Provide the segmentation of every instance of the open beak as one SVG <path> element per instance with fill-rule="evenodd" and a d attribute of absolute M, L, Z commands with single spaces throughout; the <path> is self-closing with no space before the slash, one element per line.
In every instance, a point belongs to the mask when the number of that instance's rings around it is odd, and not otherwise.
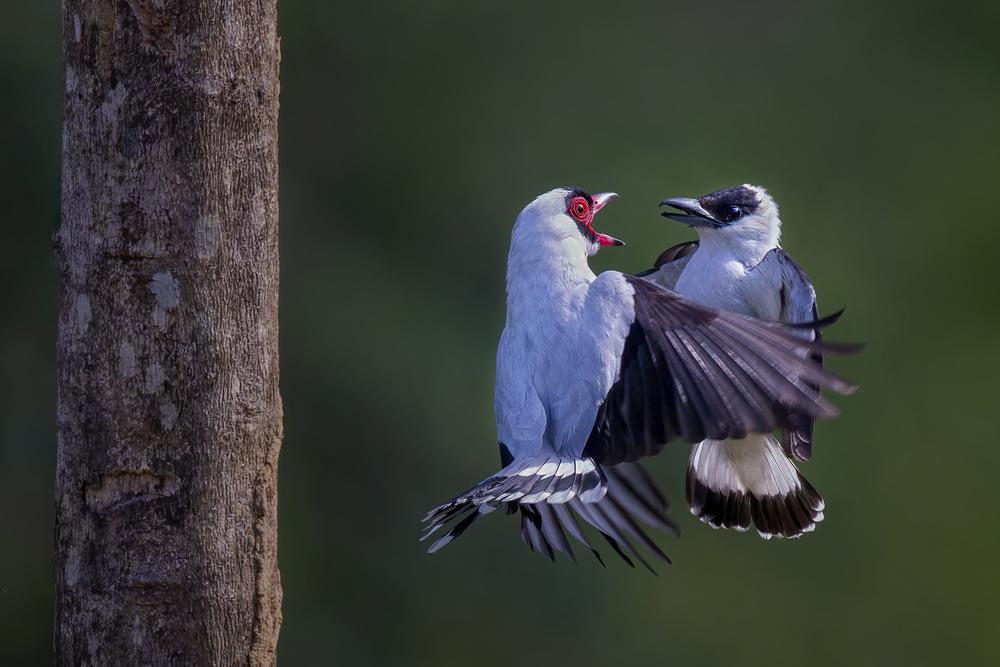
<path fill-rule="evenodd" d="M 669 198 L 661 201 L 660 206 L 667 205 L 680 210 L 685 213 L 664 212 L 660 215 L 694 227 L 720 228 L 725 224 L 716 219 L 704 209 L 697 199 L 683 198 Z"/>
<path fill-rule="evenodd" d="M 618 193 L 608 192 L 592 195 L 592 199 L 594 203 L 594 215 L 612 200 L 619 197 Z M 600 245 L 609 246 L 623 246 L 624 242 L 615 238 L 596 232 L 591 225 L 588 225 L 589 230 L 594 233 Z"/>

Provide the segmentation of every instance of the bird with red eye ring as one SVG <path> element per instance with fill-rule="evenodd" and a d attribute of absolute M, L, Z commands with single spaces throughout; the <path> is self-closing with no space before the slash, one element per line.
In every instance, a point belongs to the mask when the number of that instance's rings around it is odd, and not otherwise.
<path fill-rule="evenodd" d="M 590 203 L 583 197 L 577 196 L 571 202 L 568 211 L 573 218 L 580 222 L 587 223 L 592 216 L 590 214 Z"/>
<path fill-rule="evenodd" d="M 624 242 L 609 236 L 596 232 L 591 225 L 595 214 L 609 201 L 619 196 L 614 193 L 602 193 L 594 196 L 593 206 L 585 196 L 575 196 L 570 202 L 567 208 L 567 212 L 571 217 L 585 228 L 585 233 L 592 242 L 605 246 L 622 246 Z"/>

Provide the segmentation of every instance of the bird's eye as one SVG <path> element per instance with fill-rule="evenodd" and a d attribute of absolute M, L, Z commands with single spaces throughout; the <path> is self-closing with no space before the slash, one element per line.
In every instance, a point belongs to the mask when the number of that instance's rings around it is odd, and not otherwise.
<path fill-rule="evenodd" d="M 724 216 L 726 222 L 731 222 L 740 219 L 743 215 L 743 210 L 739 206 L 733 205 L 726 208 Z"/>
<path fill-rule="evenodd" d="M 576 220 L 585 221 L 590 207 L 588 202 L 582 197 L 574 198 L 569 207 L 569 212 Z"/>

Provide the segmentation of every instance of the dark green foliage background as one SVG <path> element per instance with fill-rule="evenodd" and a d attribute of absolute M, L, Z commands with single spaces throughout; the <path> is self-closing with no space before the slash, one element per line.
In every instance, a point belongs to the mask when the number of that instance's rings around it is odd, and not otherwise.
<path fill-rule="evenodd" d="M 994 2 L 638 3 L 421 2 L 335 3 L 283 0 L 279 5 L 283 55 L 281 107 L 282 377 L 286 433 L 281 461 L 280 555 L 285 597 L 279 660 L 286 665 L 604 664 L 887 665 L 994 664 L 1000 663 L 1000 568 L 998 564 L 997 330 L 998 182 L 1000 175 L 1000 6 Z M 686 447 L 674 445 L 650 466 L 673 502 L 684 537 L 660 540 L 675 562 L 653 576 L 610 559 L 605 571 L 587 553 L 551 564 L 520 544 L 515 519 L 495 515 L 434 557 L 417 540 L 422 514 L 497 469 L 492 407 L 493 357 L 504 316 L 503 277 L 510 229 L 517 212 L 537 194 L 567 183 L 623 196 L 599 216 L 597 228 L 629 242 L 596 257 L 595 269 L 642 270 L 667 246 L 692 237 L 691 231 L 658 217 L 656 204 L 666 196 L 693 196 L 746 181 L 767 186 L 782 208 L 785 247 L 813 277 L 824 312 L 849 307 L 829 338 L 869 342 L 864 354 L 829 364 L 863 386 L 855 396 L 835 399 L 845 414 L 818 427 L 814 460 L 803 469 L 828 502 L 827 518 L 813 535 L 786 542 L 712 530 L 690 517 L 682 501 Z M 60 20 L 57 3 L 3 1 L 0 23 L 0 378 L 0 653 L 3 664 L 46 664 L 51 650 L 56 271 L 49 240 L 58 223 L 61 97 Z"/>

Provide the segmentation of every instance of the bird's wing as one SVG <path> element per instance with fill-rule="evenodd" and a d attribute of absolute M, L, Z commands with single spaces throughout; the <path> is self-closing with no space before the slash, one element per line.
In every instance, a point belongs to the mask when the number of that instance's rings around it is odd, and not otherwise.
<path fill-rule="evenodd" d="M 669 289 L 674 289 L 677 281 L 690 259 L 699 246 L 699 241 L 695 240 L 676 245 L 661 253 L 653 267 L 636 275 L 661 285 Z"/>
<path fill-rule="evenodd" d="M 507 446 L 515 458 L 540 454 L 543 448 L 543 442 L 547 424 L 546 412 L 534 384 L 533 370 L 524 360 L 529 358 L 525 338 L 512 335 L 509 329 L 504 329 L 498 348 L 495 393 L 495 414 L 499 441 Z"/>
<path fill-rule="evenodd" d="M 798 324 L 818 320 L 816 292 L 808 276 L 796 262 L 781 248 L 775 248 L 767 254 L 761 264 L 769 263 L 775 265 L 781 280 L 780 290 L 781 300 L 780 321 Z M 814 420 L 810 420 L 807 424 L 797 429 L 783 429 L 781 436 L 781 443 L 786 455 L 805 462 L 811 458 L 812 436 Z M 801 329 L 800 335 L 810 340 L 821 342 L 822 338 L 819 330 Z M 809 356 L 821 367 L 823 363 L 822 351 L 814 350 Z"/>
<path fill-rule="evenodd" d="M 830 373 L 808 358 L 808 352 L 834 348 L 801 338 L 800 331 L 787 326 L 708 308 L 641 278 L 606 271 L 593 283 L 624 280 L 633 291 L 634 313 L 625 338 L 605 347 L 622 350 L 614 381 L 601 398 L 598 412 L 583 453 L 601 464 L 613 464 L 655 454 L 674 438 L 693 443 L 706 439 L 741 438 L 752 432 L 768 432 L 778 428 L 801 429 L 815 417 L 830 418 L 837 414 L 836 408 L 821 398 L 818 386 L 849 394 L 856 387 Z M 587 308 L 601 307 L 598 301 Z"/>

